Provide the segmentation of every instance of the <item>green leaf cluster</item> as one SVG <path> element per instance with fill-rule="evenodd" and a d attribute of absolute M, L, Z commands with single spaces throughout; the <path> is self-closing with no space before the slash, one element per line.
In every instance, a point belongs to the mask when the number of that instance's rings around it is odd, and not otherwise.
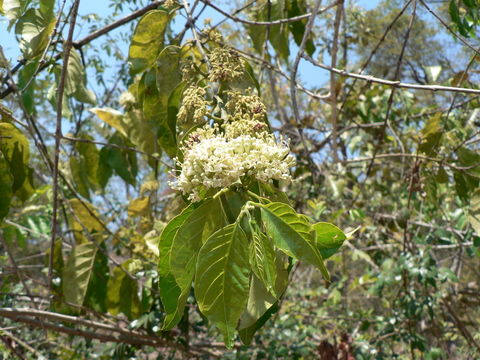
<path fill-rule="evenodd" d="M 308 219 L 284 203 L 269 201 L 254 194 L 246 196 L 229 192 L 204 200 L 200 205 L 191 205 L 168 223 L 160 237 L 159 248 L 159 281 L 160 295 L 167 315 L 163 325 L 165 330 L 170 329 L 180 321 L 192 287 L 200 311 L 222 334 L 227 347 L 232 347 L 238 329 L 243 342 L 249 343 L 254 333 L 265 321 L 264 315 L 270 316 L 286 290 L 288 274 L 288 257 L 311 264 L 319 269 L 327 282 L 330 278 L 321 253 L 330 256 L 337 251 L 345 239 L 343 232 L 332 224 L 326 223 L 311 224 Z M 242 199 L 240 207 L 232 208 L 233 201 L 225 201 L 229 197 Z"/>

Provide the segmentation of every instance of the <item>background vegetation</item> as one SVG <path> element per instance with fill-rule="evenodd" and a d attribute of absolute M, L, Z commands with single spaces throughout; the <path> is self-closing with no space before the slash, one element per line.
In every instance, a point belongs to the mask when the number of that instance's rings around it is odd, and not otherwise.
<path fill-rule="evenodd" d="M 131 359 L 195 358 L 270 359 L 474 359 L 480 357 L 480 250 L 480 189 L 478 54 L 479 4 L 472 0 L 429 1 L 421 0 L 344 1 L 270 0 L 223 2 L 196 0 L 191 2 L 135 1 L 55 1 L 0 0 L 0 218 L 0 354 L 6 359 Z M 319 271 L 302 262 L 292 263 L 288 288 L 248 347 L 239 341 L 227 351 L 219 334 L 198 311 L 194 297 L 189 298 L 179 325 L 169 331 L 160 330 L 165 314 L 158 290 L 158 239 L 165 225 L 186 206 L 185 200 L 168 187 L 177 147 L 175 116 L 182 99 L 174 91 L 179 81 L 173 79 L 180 68 L 160 52 L 170 44 L 209 52 L 212 29 L 223 35 L 222 44 L 249 63 L 250 85 L 259 89 L 273 132 L 290 139 L 290 148 L 297 161 L 293 183 L 284 189 L 293 207 L 314 221 L 332 222 L 347 232 L 358 229 L 326 263 L 333 281 L 327 289 Z M 130 88 L 133 100 L 124 94 Z"/>

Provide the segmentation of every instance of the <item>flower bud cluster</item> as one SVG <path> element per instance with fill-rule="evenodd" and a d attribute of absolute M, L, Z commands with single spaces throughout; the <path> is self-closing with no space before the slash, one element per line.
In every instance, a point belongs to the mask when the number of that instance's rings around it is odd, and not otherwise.
<path fill-rule="evenodd" d="M 209 77 L 209 80 L 214 82 L 227 81 L 237 78 L 243 74 L 244 68 L 243 59 L 240 58 L 238 54 L 233 51 L 223 47 L 218 47 L 213 50 L 209 55 L 209 59 L 211 66 Z"/>
<path fill-rule="evenodd" d="M 178 112 L 177 116 L 177 120 L 181 123 L 185 123 L 191 121 L 195 123 L 205 123 L 205 117 L 207 113 L 209 102 L 205 98 L 206 94 L 206 90 L 203 88 L 198 86 L 192 85 L 185 90 L 183 99 L 182 104 Z"/>
<path fill-rule="evenodd" d="M 266 113 L 266 108 L 262 101 L 257 95 L 251 94 L 252 90 L 247 88 L 247 95 L 242 94 L 238 91 L 228 91 L 227 94 L 229 97 L 229 99 L 225 105 L 227 112 L 236 120 L 253 120 L 261 122 L 265 121 Z"/>

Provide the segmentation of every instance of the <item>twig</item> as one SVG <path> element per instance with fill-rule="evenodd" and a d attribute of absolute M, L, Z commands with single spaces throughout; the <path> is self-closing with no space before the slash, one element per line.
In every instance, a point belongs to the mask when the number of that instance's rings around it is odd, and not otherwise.
<path fill-rule="evenodd" d="M 249 25 L 260 26 L 264 26 L 268 27 L 277 25 L 282 24 L 300 21 L 311 17 L 315 12 L 309 12 L 302 15 L 297 16 L 289 18 L 281 19 L 270 21 L 253 21 L 242 19 L 230 14 L 219 7 L 215 5 L 209 0 L 200 0 L 207 5 L 231 20 L 241 23 Z M 342 1 L 336 1 L 331 4 L 323 8 L 317 10 L 316 15 L 322 14 L 324 12 L 332 8 Z"/>
<path fill-rule="evenodd" d="M 461 37 L 439 16 L 422 0 L 420 0 L 420 1 L 425 8 L 426 8 L 428 12 L 436 18 L 452 35 L 466 46 L 472 50 L 478 55 L 480 55 L 480 54 L 479 50 L 474 47 Z"/>
<path fill-rule="evenodd" d="M 149 11 L 155 9 L 159 6 L 164 3 L 164 0 L 159 1 L 153 1 L 148 5 L 104 27 L 93 32 L 80 40 L 73 43 L 74 48 L 79 48 L 102 36 L 119 27 L 143 15 Z"/>
<path fill-rule="evenodd" d="M 70 54 L 72 47 L 72 42 L 80 0 L 74 0 L 67 39 L 64 46 L 63 55 L 63 65 L 58 86 L 57 95 L 57 115 L 56 120 L 55 143 L 53 170 L 53 202 L 52 217 L 50 250 L 48 274 L 48 281 L 50 289 L 52 288 L 54 253 L 55 242 L 57 235 L 57 221 L 58 199 L 58 177 L 59 173 L 58 169 L 59 163 L 60 144 L 62 135 L 62 122 L 63 100 L 66 79 L 68 72 L 68 65 Z"/>
<path fill-rule="evenodd" d="M 435 158 L 421 155 L 420 154 L 402 153 L 392 153 L 388 154 L 379 154 L 375 156 L 364 157 L 360 157 L 346 160 L 343 162 L 347 164 L 351 163 L 364 162 L 369 162 L 373 160 L 376 160 L 384 158 L 399 158 L 408 157 L 422 159 L 435 162 L 451 168 L 455 170 L 462 171 L 468 170 L 479 167 L 480 163 L 479 164 L 475 164 L 468 166 L 457 166 L 452 164 L 446 163 L 444 159 Z"/>
<path fill-rule="evenodd" d="M 104 27 L 93 32 L 81 39 L 72 43 L 73 47 L 78 49 L 94 40 L 127 23 L 143 15 L 147 12 L 156 8 L 162 4 L 164 0 L 159 1 L 154 1 L 148 5 Z M 11 70 L 11 74 L 9 74 L 9 78 L 12 78 L 12 75 L 16 73 L 19 69 L 27 63 L 27 59 L 21 59 L 17 65 Z M 11 94 L 15 89 L 11 83 L 4 91 L 0 93 L 0 100 Z M 41 65 L 38 72 L 45 70 L 49 65 L 48 63 L 43 63 L 45 64 Z M 61 58 L 61 54 L 57 54 L 53 59 L 55 62 Z"/>
<path fill-rule="evenodd" d="M 431 91 L 435 92 L 439 91 L 452 92 L 456 92 L 480 95 L 480 89 L 472 89 L 460 87 L 455 87 L 435 85 L 424 85 L 409 83 L 398 81 L 389 80 L 368 75 L 363 75 L 356 73 L 349 72 L 343 69 L 333 68 L 330 66 L 321 63 L 313 59 L 304 53 L 303 57 L 315 66 L 331 72 L 335 72 L 341 76 L 354 78 L 362 80 L 369 82 L 377 83 L 393 87 L 394 88 L 403 88 L 419 90 Z"/>
<path fill-rule="evenodd" d="M 45 311 L 38 311 L 26 308 L 19 309 L 9 308 L 0 308 L 0 315 L 23 323 L 29 324 L 35 327 L 43 327 L 60 333 L 64 333 L 75 336 L 98 340 L 102 342 L 112 342 L 136 345 L 152 346 L 158 348 L 174 348 L 186 353 L 202 353 L 206 350 L 198 349 L 188 350 L 179 344 L 165 340 L 157 336 L 143 334 L 123 328 L 117 325 L 113 326 L 73 316 L 66 315 Z M 80 326 L 85 326 L 97 330 L 93 331 L 80 329 L 56 324 L 45 320 L 47 319 L 74 324 Z M 98 332 L 100 331 L 109 331 L 109 333 Z"/>
<path fill-rule="evenodd" d="M 305 154 L 309 152 L 305 139 L 303 132 L 303 129 L 300 123 L 300 116 L 297 101 L 297 83 L 296 78 L 300 62 L 309 37 L 314 25 L 315 18 L 319 10 L 321 4 L 321 0 L 317 0 L 315 4 L 314 9 L 311 14 L 307 23 L 293 66 L 291 73 L 290 84 L 290 91 L 293 111 L 294 117 L 301 143 L 302 143 Z M 308 155 L 308 161 L 312 170 L 312 175 L 315 174 L 315 169 L 318 168 L 313 160 Z"/>
<path fill-rule="evenodd" d="M 332 145 L 333 159 L 334 163 L 338 162 L 337 143 L 338 122 L 337 115 L 337 95 L 336 77 L 334 72 L 330 72 L 330 82 L 331 104 L 332 111 L 331 115 L 332 131 Z M 338 43 L 339 31 L 342 15 L 343 14 L 344 0 L 341 0 L 337 6 L 334 24 L 334 35 L 331 56 L 331 67 L 334 68 L 336 67 L 337 57 Z"/>
<path fill-rule="evenodd" d="M 42 357 L 42 356 L 37 350 L 33 348 L 27 343 L 17 337 L 11 333 L 6 329 L 0 329 L 0 334 L 6 334 L 4 335 L 10 338 L 17 343 L 27 350 L 35 355 L 36 355 L 37 359 L 43 358 Z"/>
<path fill-rule="evenodd" d="M 10 250 L 9 246 L 3 235 L 0 234 L 0 239 L 2 242 L 4 246 L 11 263 L 14 269 L 15 273 L 20 281 L 25 291 L 28 296 L 32 301 L 33 303 L 33 296 L 17 264 L 13 255 Z"/>
<path fill-rule="evenodd" d="M 452 317 L 457 327 L 460 331 L 463 336 L 467 341 L 470 345 L 474 345 L 480 353 L 480 346 L 470 332 L 463 323 L 449 303 L 450 299 L 443 299 L 442 303 L 443 303 Z"/>

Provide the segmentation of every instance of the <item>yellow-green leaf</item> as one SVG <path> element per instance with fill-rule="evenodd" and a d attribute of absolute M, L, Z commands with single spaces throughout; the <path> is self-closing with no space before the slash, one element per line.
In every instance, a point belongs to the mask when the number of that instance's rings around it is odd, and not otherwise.
<path fill-rule="evenodd" d="M 142 196 L 144 197 L 137 198 L 131 201 L 128 207 L 128 215 L 131 216 L 145 216 L 148 214 L 150 207 L 150 200 L 148 196 Z"/>
<path fill-rule="evenodd" d="M 141 314 L 141 306 L 138 294 L 138 287 L 136 282 L 125 273 L 120 267 L 116 267 L 113 271 L 113 275 L 108 279 L 107 288 L 107 311 L 114 316 L 122 313 L 130 319 L 135 319 Z M 130 259 L 121 264 L 124 269 L 129 267 L 127 266 L 133 261 Z"/>
<path fill-rule="evenodd" d="M 171 18 L 171 16 L 168 12 L 161 10 L 154 10 L 145 14 L 140 20 L 135 29 L 130 46 L 129 53 L 129 61 L 132 74 L 136 74 L 141 72 L 153 65 L 158 55 L 163 47 L 164 35 L 167 25 Z"/>
<path fill-rule="evenodd" d="M 76 305 L 82 305 L 86 294 L 92 271 L 97 250 L 96 245 L 91 242 L 86 242 L 75 247 L 70 254 L 66 265 L 64 269 L 62 280 L 63 286 L 63 293 L 66 301 Z"/>
<path fill-rule="evenodd" d="M 21 36 L 20 41 L 20 47 L 23 53 L 26 58 L 31 58 L 35 57 L 43 52 L 48 44 L 49 40 L 54 28 L 56 20 L 51 13 L 43 13 L 37 9 L 29 9 L 21 16 L 16 25 L 15 32 Z"/>
<path fill-rule="evenodd" d="M 232 348 L 235 336 L 235 329 L 248 299 L 250 268 L 248 258 L 248 242 L 245 234 L 238 224 L 234 223 L 226 226 L 209 237 L 199 252 L 196 269 L 195 286 L 195 292 L 200 311 L 220 330 L 224 337 L 224 341 L 227 347 Z"/>
<path fill-rule="evenodd" d="M 126 128 L 123 122 L 123 117 L 124 115 L 120 112 L 111 108 L 93 108 L 89 110 L 96 115 L 102 120 L 111 126 L 118 131 L 125 137 L 128 137 Z"/>
<path fill-rule="evenodd" d="M 470 199 L 470 203 L 469 214 L 468 219 L 471 225 L 477 234 L 478 236 L 480 233 L 480 189 L 477 189 L 472 195 Z"/>
<path fill-rule="evenodd" d="M 7 215 L 9 211 L 10 202 L 13 195 L 12 190 L 13 181 L 13 177 L 11 176 L 8 164 L 0 152 L 0 224 Z"/>

